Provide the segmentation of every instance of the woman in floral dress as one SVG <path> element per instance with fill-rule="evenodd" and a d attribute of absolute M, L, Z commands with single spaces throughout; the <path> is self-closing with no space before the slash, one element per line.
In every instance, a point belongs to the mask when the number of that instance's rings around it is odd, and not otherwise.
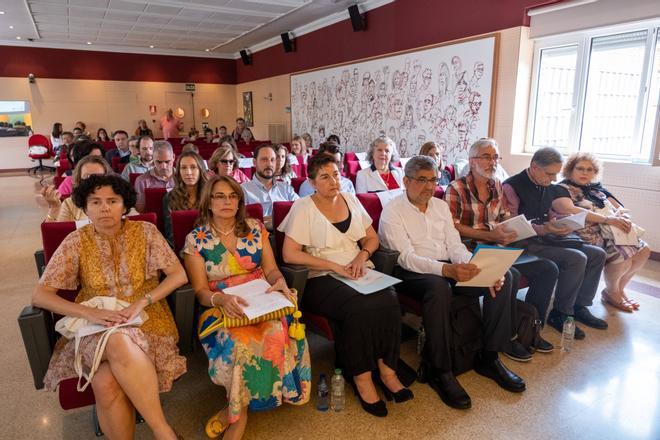
<path fill-rule="evenodd" d="M 305 404 L 309 399 L 311 375 L 308 347 L 305 339 L 296 340 L 289 337 L 288 328 L 293 318 L 287 317 L 247 326 L 220 329 L 200 339 L 209 359 L 209 375 L 212 381 L 226 389 L 228 405 L 226 410 L 222 409 L 207 422 L 206 429 L 207 435 L 212 438 L 224 434 L 225 439 L 241 438 L 246 428 L 248 407 L 252 410 L 263 410 L 275 408 L 285 402 L 296 405 Z M 230 317 L 243 317 L 242 306 L 248 305 L 242 298 L 224 293 L 224 289 L 258 279 L 265 279 L 271 286 L 269 291 L 292 295 L 277 267 L 264 224 L 254 219 L 246 218 L 243 192 L 237 182 L 228 176 L 213 176 L 206 185 L 202 195 L 198 225 L 188 236 L 183 250 L 186 268 L 199 302 L 206 307 L 199 320 L 199 333 L 221 316 L 219 308 Z"/>

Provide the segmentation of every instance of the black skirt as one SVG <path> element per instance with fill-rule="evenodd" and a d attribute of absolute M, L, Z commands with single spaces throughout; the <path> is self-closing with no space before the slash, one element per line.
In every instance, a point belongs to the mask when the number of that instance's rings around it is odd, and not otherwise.
<path fill-rule="evenodd" d="M 301 309 L 328 318 L 333 324 L 337 366 L 343 368 L 348 376 L 354 376 L 378 369 L 377 360 L 381 358 L 387 366 L 396 370 L 401 338 L 401 316 L 400 307 L 395 291 L 392 287 L 367 295 L 363 295 L 344 283 L 328 275 L 308 279 L 301 302 Z"/>

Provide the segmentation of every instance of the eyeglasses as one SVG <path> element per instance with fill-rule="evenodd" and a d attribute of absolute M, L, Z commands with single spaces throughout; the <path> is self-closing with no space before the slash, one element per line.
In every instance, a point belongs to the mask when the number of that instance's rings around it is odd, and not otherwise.
<path fill-rule="evenodd" d="M 418 178 L 409 176 L 407 176 L 409 179 L 414 180 L 423 185 L 425 185 L 431 183 L 434 185 L 438 185 L 441 179 L 437 178 L 428 178 L 422 177 Z"/>
<path fill-rule="evenodd" d="M 215 200 L 228 201 L 226 200 L 234 201 L 238 200 L 240 197 L 238 194 L 234 193 L 227 194 L 223 193 L 216 193 L 211 195 L 211 199 Z"/>
<path fill-rule="evenodd" d="M 220 162 L 225 165 L 230 165 L 234 163 L 235 161 L 232 159 L 222 159 L 218 162 Z"/>
<path fill-rule="evenodd" d="M 591 173 L 595 172 L 595 169 L 591 167 L 587 168 L 581 167 L 575 167 L 574 169 L 579 172 L 582 172 Z"/>
<path fill-rule="evenodd" d="M 480 159 L 489 162 L 493 161 L 498 162 L 502 159 L 501 156 L 497 155 L 492 156 L 487 154 L 483 154 L 485 155 L 478 156 L 474 156 L 471 158 Z"/>

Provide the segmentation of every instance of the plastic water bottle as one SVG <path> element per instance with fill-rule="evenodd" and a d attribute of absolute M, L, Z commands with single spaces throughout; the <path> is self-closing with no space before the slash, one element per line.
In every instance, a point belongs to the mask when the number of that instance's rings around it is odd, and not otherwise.
<path fill-rule="evenodd" d="M 345 406 L 345 384 L 344 379 L 342 375 L 341 369 L 337 368 L 335 371 L 331 381 L 331 400 L 330 404 L 332 409 L 336 412 L 342 411 Z"/>
<path fill-rule="evenodd" d="M 563 327 L 562 337 L 561 344 L 561 352 L 571 352 L 572 346 L 574 340 L 575 328 L 575 324 L 573 316 L 568 316 L 564 322 Z"/>
<path fill-rule="evenodd" d="M 318 385 L 318 391 L 317 410 L 324 412 L 329 409 L 329 391 L 327 382 L 325 374 L 320 374 L 320 377 Z"/>

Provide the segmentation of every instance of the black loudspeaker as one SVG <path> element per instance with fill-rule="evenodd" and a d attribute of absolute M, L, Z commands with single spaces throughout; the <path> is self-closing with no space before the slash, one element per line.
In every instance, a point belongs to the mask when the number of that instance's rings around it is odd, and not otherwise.
<path fill-rule="evenodd" d="M 350 16 L 353 29 L 354 32 L 366 30 L 366 15 L 360 13 L 359 9 L 357 4 L 356 4 L 349 7 L 348 10 Z"/>
<path fill-rule="evenodd" d="M 240 53 L 243 64 L 247 66 L 247 65 L 251 65 L 252 62 L 251 57 L 247 52 L 246 50 L 241 50 Z"/>
<path fill-rule="evenodd" d="M 282 33 L 281 36 L 283 47 L 285 52 L 290 53 L 288 52 L 293 52 L 295 51 L 294 40 L 291 39 L 288 32 L 284 33 Z"/>

